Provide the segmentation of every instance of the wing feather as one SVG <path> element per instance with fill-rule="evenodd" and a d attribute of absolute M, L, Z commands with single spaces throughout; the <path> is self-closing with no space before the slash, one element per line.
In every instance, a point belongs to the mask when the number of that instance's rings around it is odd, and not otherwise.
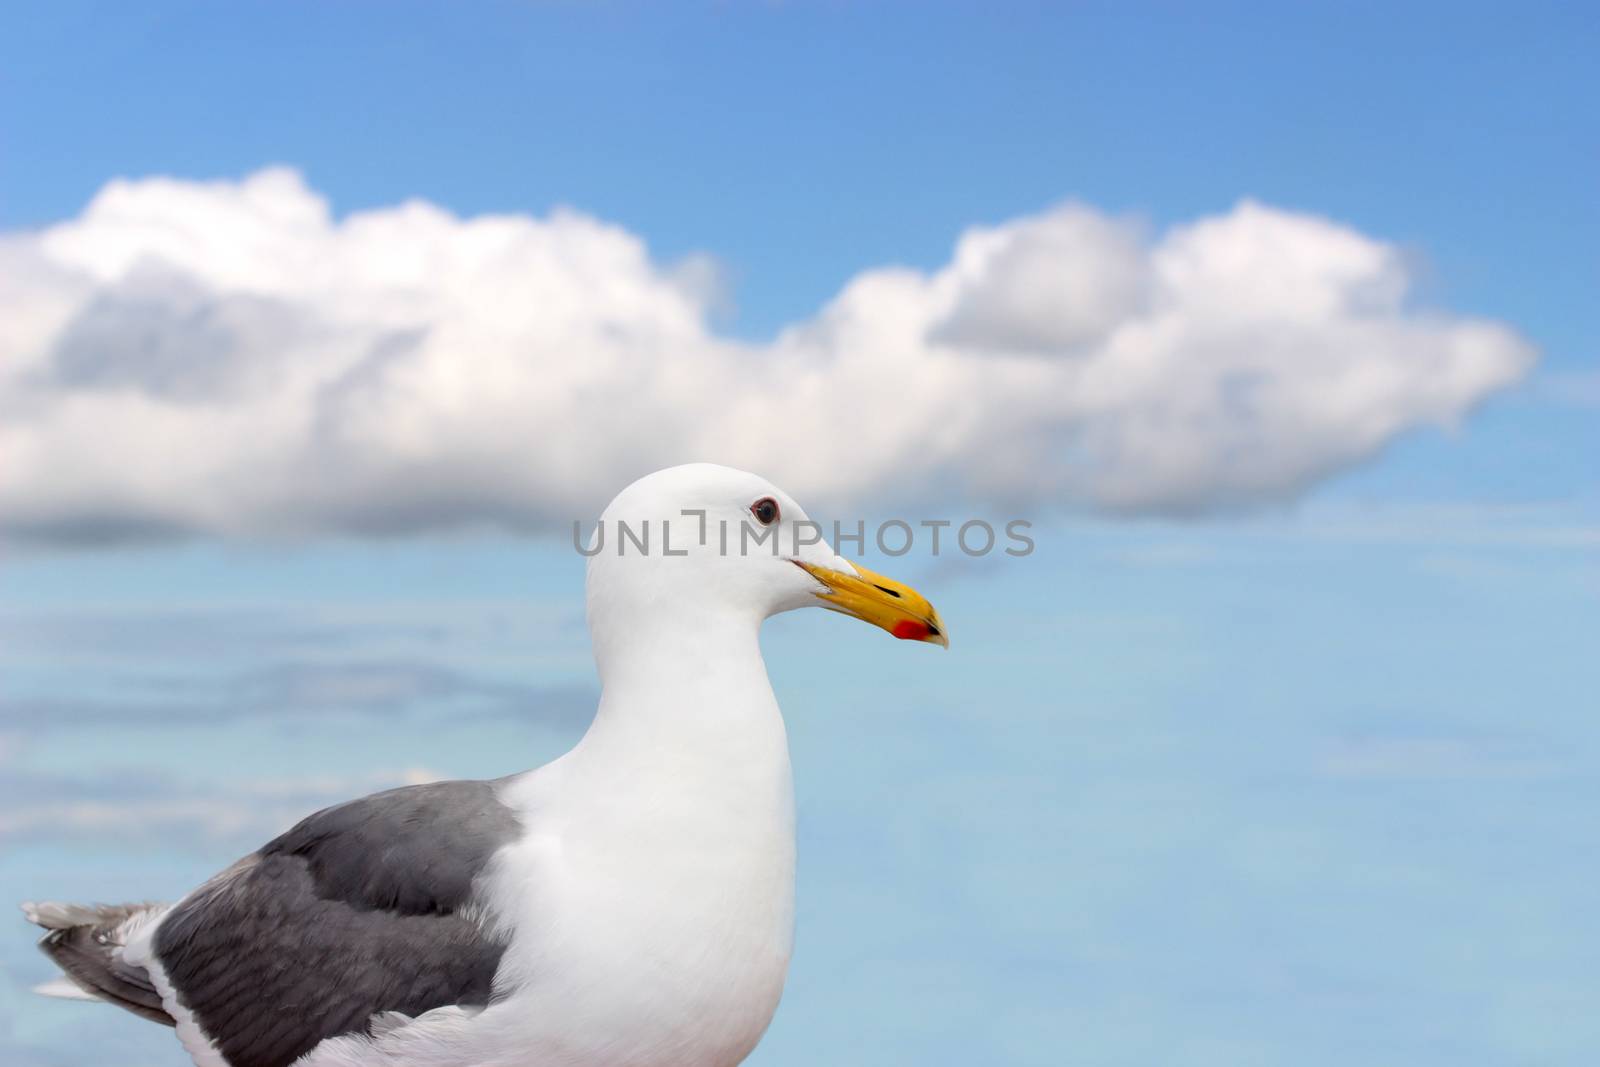
<path fill-rule="evenodd" d="M 520 832 L 515 816 L 497 800 L 492 782 L 444 782 L 381 793 L 319 812 L 222 874 L 175 907 L 156 930 L 156 956 L 178 996 L 232 1067 L 284 1067 L 329 1037 L 366 1030 L 373 1018 L 389 1011 L 412 1016 L 446 1005 L 487 1005 L 504 944 L 483 929 L 471 907 L 475 881 L 495 851 Z"/>

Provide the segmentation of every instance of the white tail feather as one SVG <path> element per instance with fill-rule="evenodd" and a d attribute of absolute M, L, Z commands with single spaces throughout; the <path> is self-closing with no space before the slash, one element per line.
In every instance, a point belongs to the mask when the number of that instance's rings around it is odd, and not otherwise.
<path fill-rule="evenodd" d="M 34 987 L 33 992 L 46 997 L 58 999 L 99 1002 L 100 998 L 84 990 L 71 981 L 65 978 L 61 978 L 46 982 Z"/>
<path fill-rule="evenodd" d="M 57 902 L 25 902 L 20 906 L 28 922 L 50 930 L 69 929 L 76 926 L 97 924 L 106 918 L 105 908 Z"/>

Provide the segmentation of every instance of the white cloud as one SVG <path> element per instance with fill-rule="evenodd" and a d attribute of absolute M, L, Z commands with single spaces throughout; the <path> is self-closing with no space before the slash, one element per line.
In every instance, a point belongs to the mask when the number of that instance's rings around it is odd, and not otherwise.
<path fill-rule="evenodd" d="M 11 755 L 0 751 L 0 799 L 0 843 L 19 838 L 81 838 L 172 841 L 198 839 L 216 841 L 259 839 L 282 832 L 307 814 L 331 804 L 379 790 L 442 780 L 442 775 L 426 767 L 387 768 L 357 774 L 247 779 L 234 780 L 225 788 L 179 780 L 166 776 L 103 774 L 91 781 L 32 771 L 16 765 Z"/>
<path fill-rule="evenodd" d="M 1440 780 L 1524 778 L 1548 777 L 1563 770 L 1559 761 L 1528 742 L 1502 738 L 1442 737 L 1362 737 L 1341 738 L 1324 756 L 1323 772 L 1333 778 L 1420 780 Z"/>
<path fill-rule="evenodd" d="M 724 288 L 707 260 L 660 265 L 634 234 L 574 212 L 460 219 L 421 201 L 336 219 L 294 171 L 273 168 L 240 182 L 114 181 L 74 221 L 0 240 L 0 531 L 17 538 L 94 540 L 184 532 L 236 535 L 412 531 L 478 522 L 528 530 L 586 516 L 627 479 L 664 464 L 705 458 L 760 470 L 793 491 L 887 505 L 936 497 L 1143 513 L 1206 510 L 1288 498 L 1416 426 L 1448 426 L 1532 365 L 1533 349 L 1505 325 L 1410 308 L 1407 264 L 1393 247 L 1327 221 L 1250 203 L 1156 236 L 1078 204 L 964 234 L 942 270 L 877 269 L 855 276 L 825 308 L 764 344 L 719 337 L 707 321 Z"/>

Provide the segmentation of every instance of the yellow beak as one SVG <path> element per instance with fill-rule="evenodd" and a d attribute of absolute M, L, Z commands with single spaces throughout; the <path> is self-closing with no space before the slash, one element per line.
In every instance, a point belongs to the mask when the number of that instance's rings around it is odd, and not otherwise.
<path fill-rule="evenodd" d="M 948 648 L 948 634 L 938 613 L 926 599 L 913 588 L 852 563 L 858 574 L 851 574 L 795 560 L 796 565 L 807 571 L 827 589 L 814 594 L 824 602 L 823 606 L 868 622 L 887 631 L 897 638 L 932 643 Z"/>

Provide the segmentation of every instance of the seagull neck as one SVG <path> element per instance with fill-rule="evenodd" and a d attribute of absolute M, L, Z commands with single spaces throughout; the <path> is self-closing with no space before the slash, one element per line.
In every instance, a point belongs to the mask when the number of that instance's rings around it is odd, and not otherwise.
<path fill-rule="evenodd" d="M 710 613 L 653 625 L 640 620 L 631 631 L 620 633 L 606 627 L 593 627 L 594 647 L 602 691 L 596 716 L 585 745 L 619 742 L 635 745 L 703 744 L 709 736 L 727 737 L 748 732 L 751 723 L 781 722 L 759 647 L 759 618 L 733 613 Z"/>

